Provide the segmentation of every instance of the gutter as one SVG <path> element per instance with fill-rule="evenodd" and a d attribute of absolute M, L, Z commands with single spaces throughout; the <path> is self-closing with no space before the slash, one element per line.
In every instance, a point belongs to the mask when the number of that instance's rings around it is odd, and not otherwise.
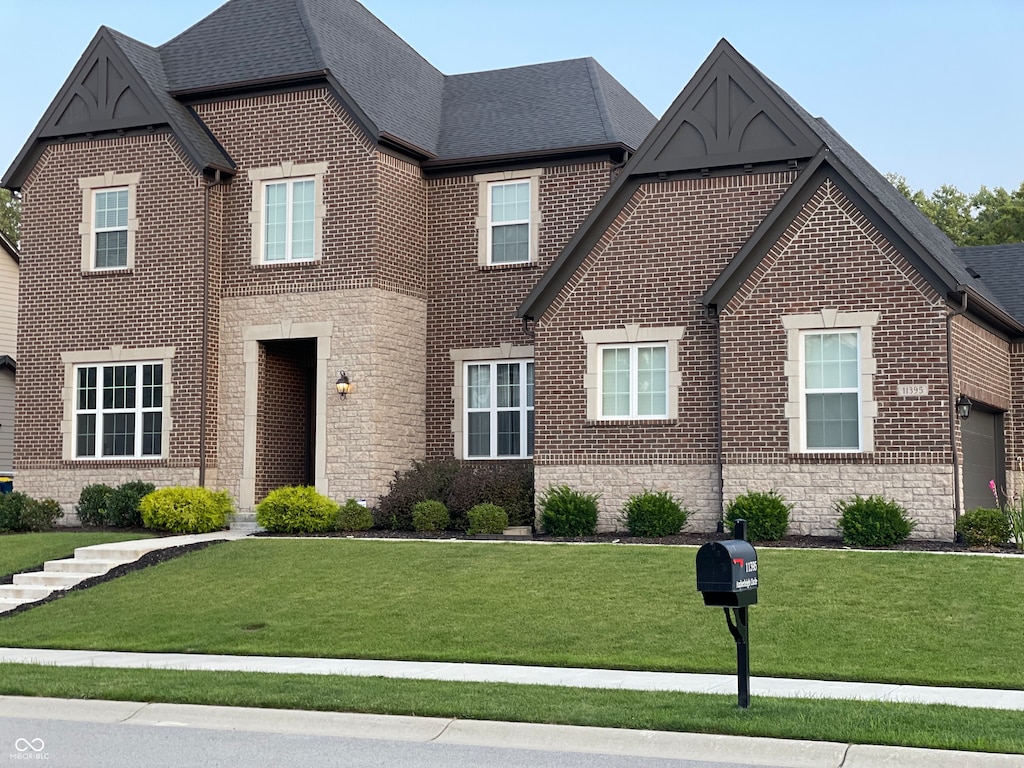
<path fill-rule="evenodd" d="M 952 324 L 955 317 L 962 315 L 966 312 L 968 303 L 967 289 L 962 288 L 959 292 L 961 303 L 959 308 L 946 315 L 946 336 L 948 412 L 949 436 L 952 460 L 954 501 L 954 523 L 958 522 L 962 514 L 962 507 L 960 490 L 959 459 L 957 450 L 956 429 L 956 421 L 957 417 L 955 404 L 956 396 L 954 382 Z"/>
<path fill-rule="evenodd" d="M 708 319 L 713 323 L 715 336 L 714 355 L 716 402 L 716 458 L 717 480 L 717 503 L 718 521 L 716 529 L 718 533 L 723 533 L 725 529 L 724 518 L 724 469 L 723 448 L 722 355 L 721 318 L 716 304 L 706 305 Z"/>

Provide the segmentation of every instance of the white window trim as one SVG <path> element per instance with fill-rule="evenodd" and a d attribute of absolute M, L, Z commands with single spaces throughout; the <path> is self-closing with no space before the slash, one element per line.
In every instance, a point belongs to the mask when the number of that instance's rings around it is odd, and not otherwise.
<path fill-rule="evenodd" d="M 62 394 L 64 416 L 61 423 L 62 441 L 62 458 L 66 461 L 86 461 L 112 463 L 128 461 L 160 461 L 168 457 L 170 435 L 173 428 L 171 406 L 173 394 L 172 363 L 175 353 L 175 347 L 128 349 L 118 346 L 113 346 L 105 350 L 61 353 L 61 360 L 65 368 Z M 161 455 L 133 456 L 99 456 L 76 457 L 76 415 L 77 369 L 83 366 L 94 366 L 134 364 L 140 363 L 158 363 L 163 365 Z M 102 382 L 98 376 L 98 388 L 102 389 Z"/>
<path fill-rule="evenodd" d="M 614 422 L 642 420 L 673 420 L 678 418 L 679 395 L 682 379 L 679 367 L 679 343 L 687 333 L 685 327 L 642 327 L 637 324 L 629 324 L 619 328 L 584 331 L 582 335 L 587 348 L 586 359 L 586 372 L 582 381 L 587 397 L 587 421 Z M 651 346 L 661 344 L 666 345 L 666 375 L 667 379 L 666 412 L 665 416 L 602 416 L 601 381 L 601 353 L 604 348 L 615 346 Z"/>
<path fill-rule="evenodd" d="M 784 407 L 789 426 L 789 449 L 791 453 L 866 453 L 874 451 L 874 423 L 878 410 L 873 394 L 877 364 L 873 354 L 872 330 L 878 323 L 880 315 L 879 311 L 855 312 L 843 312 L 833 309 L 823 309 L 815 314 L 782 316 L 782 323 L 787 332 L 787 359 L 784 372 L 788 382 L 788 400 Z M 805 331 L 858 332 L 860 355 L 860 449 L 824 448 L 807 449 L 806 444 L 806 431 L 803 340 Z"/>
<path fill-rule="evenodd" d="M 118 174 L 110 171 L 100 176 L 79 178 L 78 182 L 82 195 L 82 218 L 80 224 L 81 248 L 81 268 L 83 272 L 105 272 L 128 271 L 134 269 L 134 259 L 136 239 L 139 223 L 136 210 L 140 173 Z M 127 253 L 126 264 L 122 266 L 99 268 L 95 266 L 95 237 L 97 230 L 95 226 L 95 193 L 119 188 L 128 188 Z"/>
<path fill-rule="evenodd" d="M 542 168 L 482 174 L 474 175 L 474 181 L 478 183 L 478 203 L 479 207 L 476 222 L 478 233 L 478 262 L 480 266 L 516 266 L 538 262 L 539 231 L 541 220 L 539 200 L 539 180 L 543 172 Z M 490 191 L 493 184 L 500 183 L 520 182 L 530 181 L 529 246 L 528 260 L 524 262 L 508 262 L 492 263 L 491 258 L 491 250 Z"/>
<path fill-rule="evenodd" d="M 451 350 L 449 354 L 454 364 L 454 380 L 451 392 L 454 409 L 454 414 L 451 424 L 454 457 L 458 459 L 487 460 L 514 460 L 520 457 L 497 457 L 493 458 L 475 457 L 468 457 L 466 447 L 467 440 L 465 418 L 466 413 L 465 384 L 466 365 L 474 363 L 526 361 L 534 361 L 534 349 L 533 345 L 521 346 L 506 343 L 495 347 Z"/>
<path fill-rule="evenodd" d="M 302 164 L 285 161 L 279 165 L 262 168 L 248 169 L 247 175 L 252 185 L 249 221 L 251 228 L 251 262 L 253 266 L 265 266 L 309 263 L 321 259 L 323 251 L 323 224 L 326 213 L 326 207 L 323 201 L 324 191 L 324 178 L 329 167 L 327 162 Z M 296 181 L 311 178 L 314 182 L 314 246 L 313 255 L 311 259 L 264 261 L 264 233 L 265 187 L 270 183 Z"/>

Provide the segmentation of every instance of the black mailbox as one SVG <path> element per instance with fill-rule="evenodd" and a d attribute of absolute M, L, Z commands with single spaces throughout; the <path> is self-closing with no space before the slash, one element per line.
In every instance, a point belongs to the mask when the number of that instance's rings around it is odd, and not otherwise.
<path fill-rule="evenodd" d="M 721 607 L 744 607 L 757 603 L 758 572 L 756 552 L 751 544 L 744 540 L 736 539 L 703 544 L 698 551 L 696 559 L 697 589 L 702 592 L 706 606 Z"/>

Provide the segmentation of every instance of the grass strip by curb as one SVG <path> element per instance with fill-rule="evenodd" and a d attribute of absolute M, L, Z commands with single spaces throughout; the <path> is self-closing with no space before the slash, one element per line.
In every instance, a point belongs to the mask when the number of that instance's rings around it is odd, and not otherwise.
<path fill-rule="evenodd" d="M 508 721 L 719 734 L 972 751 L 1024 754 L 1024 736 L 1017 719 L 1004 711 L 920 704 L 755 697 L 749 710 L 738 710 L 734 697 L 722 695 L 566 688 L 532 685 L 424 681 L 315 675 L 55 667 L 21 664 L 0 664 L 0 695 L 37 696 L 330 711 Z"/>

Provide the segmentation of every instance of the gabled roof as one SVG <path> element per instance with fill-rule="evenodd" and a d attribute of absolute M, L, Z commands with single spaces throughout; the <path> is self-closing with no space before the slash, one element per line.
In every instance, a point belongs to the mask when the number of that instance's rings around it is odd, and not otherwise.
<path fill-rule="evenodd" d="M 188 155 L 200 170 L 209 167 L 230 170 L 234 165 L 200 124 L 188 108 L 170 97 L 160 57 L 154 49 L 108 28 L 101 27 L 3 179 L 3 186 L 16 189 L 20 187 L 46 145 L 57 141 L 96 134 L 168 129 L 175 134 Z"/>
<path fill-rule="evenodd" d="M 162 46 L 154 48 L 102 27 L 3 180 L 4 187 L 19 188 L 48 142 L 129 130 L 170 129 L 199 169 L 233 170 L 234 164 L 188 105 L 206 99 L 321 83 L 329 85 L 372 142 L 387 142 L 424 160 L 448 161 L 615 146 L 636 148 L 656 119 L 596 62 L 586 59 L 449 77 L 443 75 L 356 0 L 232 0 Z"/>
<path fill-rule="evenodd" d="M 721 173 L 731 174 L 760 167 L 789 167 L 801 170 L 796 181 L 704 295 L 702 304 L 724 306 L 825 177 L 831 178 L 886 235 L 944 298 L 963 290 L 974 293 L 974 309 L 987 319 L 1020 334 L 1024 328 L 986 287 L 973 281 L 947 237 L 823 120 L 812 117 L 786 93 L 746 61 L 727 41 L 721 40 L 578 231 L 517 311 L 520 317 L 538 318 L 546 311 L 638 187 L 652 177 Z"/>
<path fill-rule="evenodd" d="M 0 356 L 0 369 L 7 369 L 11 371 L 16 373 L 16 364 L 15 360 L 10 356 L 5 354 Z"/>
<path fill-rule="evenodd" d="M 0 232 L 0 249 L 7 253 L 11 259 L 13 259 L 15 263 L 20 264 L 20 256 L 19 251 L 15 243 L 10 240 L 3 232 Z"/>

